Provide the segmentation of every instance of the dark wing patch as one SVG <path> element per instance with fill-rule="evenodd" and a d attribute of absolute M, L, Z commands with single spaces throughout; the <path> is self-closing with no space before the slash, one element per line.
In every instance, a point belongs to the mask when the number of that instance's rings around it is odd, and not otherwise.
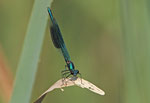
<path fill-rule="evenodd" d="M 50 28 L 51 35 L 52 39 L 53 42 L 55 47 L 57 48 L 61 48 L 64 43 L 60 30 L 55 20 L 54 19 L 53 24 Z"/>
<path fill-rule="evenodd" d="M 56 19 L 53 19 L 53 23 L 50 28 L 51 36 L 54 46 L 58 49 L 60 49 L 65 59 L 65 61 L 71 60 L 70 59 L 70 57 L 66 47 L 62 36 L 60 30 L 56 21 L 54 20 Z"/>

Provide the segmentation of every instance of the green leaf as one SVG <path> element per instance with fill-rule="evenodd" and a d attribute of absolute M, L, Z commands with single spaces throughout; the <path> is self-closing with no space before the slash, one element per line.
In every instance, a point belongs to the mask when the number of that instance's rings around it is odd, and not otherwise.
<path fill-rule="evenodd" d="M 19 63 L 17 71 L 16 79 L 15 81 L 14 88 L 12 96 L 10 103 L 29 103 L 30 101 L 32 90 L 32 89 L 34 82 L 39 60 L 43 42 L 46 28 L 47 24 L 48 16 L 47 9 L 52 1 L 53 0 L 35 0 L 33 7 L 33 9 L 30 20 L 28 26 L 26 35 L 24 43 L 22 52 Z"/>

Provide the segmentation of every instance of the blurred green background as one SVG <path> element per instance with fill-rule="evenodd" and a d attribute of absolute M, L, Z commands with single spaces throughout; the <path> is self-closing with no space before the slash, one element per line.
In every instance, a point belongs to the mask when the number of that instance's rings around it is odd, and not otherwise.
<path fill-rule="evenodd" d="M 100 96 L 91 92 L 87 90 L 76 87 L 72 87 L 66 88 L 64 92 L 62 92 L 58 89 L 48 94 L 42 103 L 48 103 L 52 102 L 59 103 L 125 103 L 150 103 L 150 39 L 150 28 L 149 30 L 150 25 L 149 12 L 150 8 L 149 6 L 150 2 L 147 0 L 131 0 L 133 1 L 127 0 L 54 0 L 52 7 L 53 13 L 59 25 L 67 47 L 70 54 L 71 58 L 74 63 L 76 68 L 79 69 L 82 74 L 83 78 L 88 80 L 95 84 L 106 92 L 106 96 Z M 28 0 L 21 0 L 9 1 L 1 0 L 0 5 L 0 44 L 10 67 L 14 78 L 16 74 L 18 64 L 24 40 L 34 1 Z M 57 50 L 55 49 L 51 40 L 49 29 L 49 20 L 48 22 L 45 37 L 39 62 L 38 67 L 35 83 L 33 88 L 31 102 L 35 101 L 38 97 L 56 81 L 62 77 L 60 71 L 64 69 L 65 62 L 63 58 Z M 4 103 L 2 97 L 0 97 L 0 103 Z"/>

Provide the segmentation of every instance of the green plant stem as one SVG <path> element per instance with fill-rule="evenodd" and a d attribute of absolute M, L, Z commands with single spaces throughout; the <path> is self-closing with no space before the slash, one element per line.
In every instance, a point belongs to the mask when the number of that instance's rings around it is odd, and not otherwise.
<path fill-rule="evenodd" d="M 52 1 L 53 0 L 35 0 L 34 3 L 33 9 L 30 20 L 28 26 L 26 35 L 24 43 L 22 52 L 19 63 L 17 71 L 16 79 L 14 84 L 14 88 L 12 96 L 10 103 L 29 103 L 30 101 L 32 90 L 33 85 L 34 83 L 36 72 L 37 71 L 40 54 L 42 47 L 44 37 L 47 24 L 48 16 L 47 9 Z"/>

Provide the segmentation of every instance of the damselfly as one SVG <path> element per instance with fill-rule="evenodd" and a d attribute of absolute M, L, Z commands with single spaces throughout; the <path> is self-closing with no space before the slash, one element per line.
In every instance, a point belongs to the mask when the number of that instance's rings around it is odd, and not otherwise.
<path fill-rule="evenodd" d="M 61 73 L 63 78 L 67 78 L 71 76 L 76 77 L 77 77 L 78 73 L 81 77 L 81 73 L 80 75 L 79 70 L 76 70 L 74 65 L 73 62 L 72 62 L 66 47 L 65 44 L 65 43 L 62 36 L 58 25 L 54 17 L 53 16 L 52 12 L 50 8 L 47 9 L 52 23 L 51 22 L 50 28 L 51 36 L 54 46 L 58 49 L 60 49 L 64 58 L 66 63 L 65 67 L 65 71 L 64 69 Z M 69 69 L 66 69 L 67 67 Z"/>

